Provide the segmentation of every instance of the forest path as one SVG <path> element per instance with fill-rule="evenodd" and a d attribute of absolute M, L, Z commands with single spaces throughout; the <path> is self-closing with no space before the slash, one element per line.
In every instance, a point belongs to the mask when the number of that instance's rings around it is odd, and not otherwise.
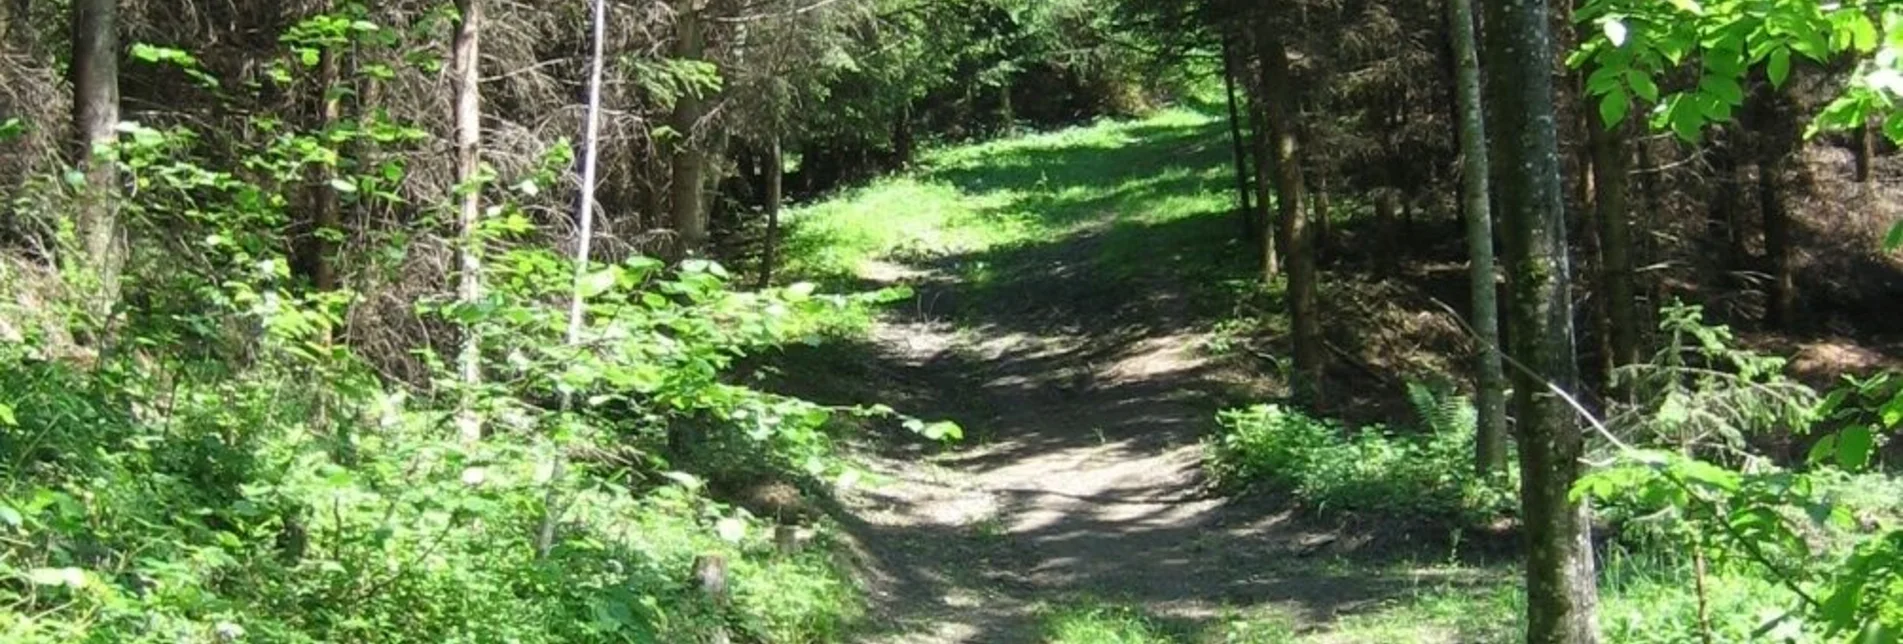
<path fill-rule="evenodd" d="M 1230 611 L 1272 609 L 1297 625 L 1329 623 L 1336 614 L 1392 596 L 1406 580 L 1345 569 L 1313 555 L 1339 535 L 1298 521 L 1275 507 L 1240 507 L 1208 493 L 1201 471 L 1199 442 L 1220 409 L 1250 397 L 1236 393 L 1259 378 L 1206 357 L 1210 286 L 1247 267 L 1247 254 L 1234 240 L 1223 125 L 1214 119 L 1179 118 L 1037 138 L 945 163 L 891 198 L 876 190 L 853 197 L 866 209 L 899 210 L 873 226 L 912 227 L 906 213 L 940 208 L 919 196 L 950 185 L 961 204 L 983 203 L 983 209 L 934 222 L 924 236 L 960 238 L 950 226 L 1034 226 L 1008 241 L 940 252 L 891 252 L 856 263 L 857 279 L 870 285 L 909 285 L 915 297 L 888 310 L 865 347 L 826 350 L 824 380 L 875 390 L 857 402 L 886 402 L 919 418 L 957 420 L 968 437 L 949 451 L 922 444 L 883 446 L 865 458 L 874 480 L 844 494 L 842 520 L 865 565 L 873 595 L 874 629 L 859 642 L 1037 642 L 1050 608 L 1081 601 L 1115 602 L 1181 633 L 1210 632 Z"/>

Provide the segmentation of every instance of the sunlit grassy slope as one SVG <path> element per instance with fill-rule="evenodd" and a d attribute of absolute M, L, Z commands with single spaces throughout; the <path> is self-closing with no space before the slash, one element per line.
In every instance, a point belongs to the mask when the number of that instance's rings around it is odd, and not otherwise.
<path fill-rule="evenodd" d="M 967 277 L 980 278 L 987 269 L 984 252 L 1053 241 L 1108 225 L 1097 263 L 1107 268 L 1128 267 L 1133 262 L 1190 261 L 1190 253 L 1228 247 L 1236 224 L 1229 220 L 1234 201 L 1224 124 L 1207 114 L 1175 108 L 1138 121 L 1110 122 L 976 145 L 941 149 L 925 155 L 913 171 L 790 212 L 787 254 L 791 273 L 809 279 L 848 280 L 874 259 L 965 258 L 958 264 Z M 1172 248 L 1183 252 L 1156 255 Z"/>

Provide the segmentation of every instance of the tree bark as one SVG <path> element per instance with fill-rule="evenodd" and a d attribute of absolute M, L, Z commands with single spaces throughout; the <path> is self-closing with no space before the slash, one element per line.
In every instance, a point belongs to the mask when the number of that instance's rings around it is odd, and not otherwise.
<path fill-rule="evenodd" d="M 1626 136 L 1622 124 L 1608 128 L 1595 109 L 1591 109 L 1589 143 L 1591 147 L 1594 197 L 1593 201 L 1600 239 L 1603 300 L 1607 316 L 1608 365 L 1615 369 L 1638 361 L 1640 324 L 1634 274 L 1629 203 L 1629 163 Z"/>
<path fill-rule="evenodd" d="M 1584 444 L 1580 423 L 1567 403 L 1552 391 L 1575 392 L 1578 378 L 1574 339 L 1563 187 L 1558 149 L 1553 75 L 1554 50 L 1545 0 L 1501 0 L 1486 4 L 1485 50 L 1489 105 L 1488 117 L 1496 133 L 1492 170 L 1501 215 L 1512 296 L 1509 306 L 1511 356 L 1523 369 L 1515 370 L 1513 403 L 1517 423 L 1522 480 L 1521 496 L 1526 548 L 1527 641 L 1534 644 L 1586 644 L 1600 641 L 1595 621 L 1596 590 L 1587 509 L 1570 498 L 1571 488 L 1581 473 Z"/>
<path fill-rule="evenodd" d="M 1255 241 L 1256 229 L 1251 220 L 1253 207 L 1250 197 L 1250 175 L 1238 103 L 1237 86 L 1238 66 L 1233 35 L 1225 34 L 1222 39 L 1223 72 L 1228 114 L 1228 123 L 1231 134 L 1239 209 L 1238 213 L 1242 229 L 1241 240 Z"/>
<path fill-rule="evenodd" d="M 1707 213 L 1706 234 L 1715 246 L 1713 257 L 1717 270 L 1727 273 L 1737 268 L 1740 261 L 1746 258 L 1739 215 L 1740 167 L 1736 145 L 1724 140 L 1715 140 L 1708 153 L 1712 159 L 1712 187 Z"/>
<path fill-rule="evenodd" d="M 1477 424 L 1475 452 L 1475 470 L 1483 476 L 1504 471 L 1506 455 L 1506 381 L 1500 355 L 1499 318 L 1490 198 L 1489 160 L 1483 110 L 1472 0 L 1447 0 L 1455 67 L 1456 103 L 1462 184 L 1462 207 L 1470 259 L 1469 272 L 1472 305 L 1470 319 L 1478 349 L 1475 355 Z"/>
<path fill-rule="evenodd" d="M 1313 249 L 1312 229 L 1308 224 L 1305 210 L 1306 190 L 1303 168 L 1298 104 L 1289 73 L 1287 50 L 1271 27 L 1260 32 L 1262 55 L 1261 65 L 1263 104 L 1269 133 L 1276 185 L 1277 214 L 1288 252 L 1288 301 L 1293 340 L 1292 390 L 1298 399 L 1313 402 L 1320 401 L 1325 357 L 1322 332 L 1317 316 L 1318 278 Z"/>
<path fill-rule="evenodd" d="M 1270 144 L 1270 135 L 1267 114 L 1260 106 L 1262 99 L 1258 97 L 1253 111 L 1255 130 L 1251 138 L 1254 160 L 1255 193 L 1257 197 L 1253 207 L 1254 231 L 1253 240 L 1257 243 L 1261 260 L 1261 270 L 1265 280 L 1272 280 L 1281 273 L 1281 260 L 1279 235 L 1275 231 L 1275 218 L 1271 211 L 1274 192 L 1275 172 L 1275 160 Z M 1257 94 L 1262 94 L 1258 87 Z"/>
<path fill-rule="evenodd" d="M 765 238 L 763 244 L 760 287 L 765 288 L 770 285 L 777 260 L 777 248 L 780 232 L 780 210 L 783 197 L 783 155 L 781 139 L 777 134 L 770 138 L 763 163 L 764 167 L 765 187 L 764 204 L 766 223 Z"/>
<path fill-rule="evenodd" d="M 1766 322 L 1774 328 L 1787 331 L 1793 330 L 1796 324 L 1796 297 L 1794 269 L 1791 248 L 1790 219 L 1783 202 L 1785 165 L 1782 154 L 1762 159 L 1759 165 L 1757 188 L 1764 235 L 1765 250 L 1771 279 L 1767 295 Z"/>
<path fill-rule="evenodd" d="M 1795 280 L 1790 217 L 1782 197 L 1790 193 L 1791 173 L 1802 171 L 1801 164 L 1792 162 L 1802 142 L 1789 98 L 1779 90 L 1766 87 L 1752 97 L 1746 112 L 1746 125 L 1756 138 L 1757 194 L 1764 239 L 1767 269 L 1770 273 L 1764 322 L 1776 330 L 1793 331 L 1797 321 Z"/>
<path fill-rule="evenodd" d="M 704 185 L 706 181 L 706 160 L 696 141 L 695 133 L 704 111 L 704 101 L 697 88 L 682 94 L 677 100 L 670 120 L 677 137 L 672 156 L 671 207 L 677 239 L 673 255 L 677 259 L 690 257 L 703 252 L 708 239 L 708 223 L 704 195 Z M 699 0 L 689 0 L 678 4 L 676 13 L 674 57 L 683 60 L 703 59 L 705 44 L 702 31 Z"/>
<path fill-rule="evenodd" d="M 80 247 L 79 265 L 97 284 L 87 309 L 102 322 L 117 300 L 126 251 L 115 201 L 119 178 L 114 162 L 96 155 L 100 148 L 116 143 L 119 115 L 117 0 L 74 0 L 72 5 L 71 64 L 69 71 L 74 94 L 73 111 L 74 140 L 73 163 L 84 175 L 84 186 L 79 197 L 75 225 Z"/>
<path fill-rule="evenodd" d="M 1856 129 L 1855 134 L 1857 141 L 1857 146 L 1855 156 L 1855 180 L 1861 184 L 1866 184 L 1871 181 L 1873 173 L 1873 166 L 1876 155 L 1876 143 L 1875 129 L 1866 123 Z"/>
<path fill-rule="evenodd" d="M 482 20 L 482 0 L 456 0 L 459 18 L 452 43 L 456 133 L 457 189 L 460 199 L 458 222 L 458 246 L 459 264 L 458 299 L 464 306 L 473 306 L 482 298 L 480 218 L 481 203 L 480 166 L 481 141 L 480 50 L 479 38 Z M 481 383 L 480 335 L 473 327 L 466 327 L 459 361 L 461 381 L 465 388 L 457 420 L 460 438 L 473 444 L 482 438 L 482 422 L 474 408 L 476 387 Z"/>
<path fill-rule="evenodd" d="M 1316 171 L 1314 193 L 1312 199 L 1313 222 L 1315 229 L 1312 238 L 1311 248 L 1317 264 L 1321 261 L 1332 240 L 1332 208 L 1329 186 L 1329 172 L 1325 169 Z"/>
<path fill-rule="evenodd" d="M 329 292 L 338 289 L 338 280 L 334 263 L 334 244 L 332 237 L 341 233 L 339 194 L 332 184 L 338 177 L 335 165 L 317 165 L 311 170 L 309 192 L 311 218 L 299 251 L 302 256 L 300 263 L 306 271 L 311 287 L 318 292 Z M 317 105 L 314 127 L 320 132 L 328 132 L 341 118 L 341 95 L 339 88 L 339 52 L 328 47 L 321 55 L 316 81 Z"/>

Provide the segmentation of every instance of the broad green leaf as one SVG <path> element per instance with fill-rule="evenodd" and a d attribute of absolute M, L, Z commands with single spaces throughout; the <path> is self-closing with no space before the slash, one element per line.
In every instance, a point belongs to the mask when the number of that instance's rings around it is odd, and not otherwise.
<path fill-rule="evenodd" d="M 65 586 L 73 588 L 79 588 L 85 586 L 86 576 L 83 570 L 70 568 L 35 568 L 28 572 L 28 581 L 36 585 L 49 586 Z"/>
<path fill-rule="evenodd" d="M 17 528 L 23 525 L 24 519 L 23 515 L 16 509 L 10 506 L 4 505 L 0 505 L 0 522 L 12 527 Z"/>
<path fill-rule="evenodd" d="M 1891 228 L 1885 239 L 1884 244 L 1885 250 L 1894 251 L 1903 248 L 1903 220 L 1898 220 Z"/>
<path fill-rule="evenodd" d="M 1611 129 L 1617 127 L 1623 120 L 1630 108 L 1630 99 L 1623 87 L 1615 87 L 1601 98 L 1599 109 L 1600 115 L 1606 128 Z"/>
<path fill-rule="evenodd" d="M 1860 12 L 1851 13 L 1846 26 L 1850 34 L 1851 48 L 1860 53 L 1868 53 L 1876 48 L 1878 40 L 1878 33 L 1875 25 L 1867 16 Z"/>
<path fill-rule="evenodd" d="M 1788 77 L 1791 66 L 1790 49 L 1779 47 L 1770 53 L 1767 63 L 1767 76 L 1774 87 L 1781 87 Z"/>
<path fill-rule="evenodd" d="M 617 271 L 611 268 L 584 274 L 577 283 L 578 294 L 584 298 L 592 298 L 607 292 L 614 287 L 617 282 Z"/>
<path fill-rule="evenodd" d="M 1626 80 L 1635 95 L 1648 102 L 1657 102 L 1659 98 L 1659 88 L 1649 75 L 1632 68 L 1625 73 Z"/>
<path fill-rule="evenodd" d="M 1698 86 L 1702 92 L 1730 105 L 1742 105 L 1744 98 L 1744 90 L 1735 77 L 1710 74 L 1702 76 Z"/>
<path fill-rule="evenodd" d="M 1874 437 L 1870 428 L 1862 426 L 1852 426 L 1840 432 L 1836 451 L 1837 463 L 1841 468 L 1851 471 L 1861 470 L 1869 464 L 1874 443 Z"/>
<path fill-rule="evenodd" d="M 1836 457 L 1838 436 L 1834 434 L 1829 434 L 1813 444 L 1807 455 L 1807 462 L 1813 464 L 1822 464 Z"/>
<path fill-rule="evenodd" d="M 1894 427 L 1903 422 L 1903 391 L 1900 391 L 1880 407 L 1880 414 L 1884 428 Z"/>
<path fill-rule="evenodd" d="M 688 473 L 676 471 L 667 471 L 660 475 L 689 490 L 698 490 L 704 487 L 704 483 L 700 478 Z"/>
<path fill-rule="evenodd" d="M 18 422 L 13 407 L 5 403 L 0 403 L 0 426 L 17 426 Z"/>
<path fill-rule="evenodd" d="M 730 543 L 738 543 L 744 539 L 747 529 L 745 522 L 733 517 L 720 518 L 716 523 L 716 533 L 721 539 Z"/>

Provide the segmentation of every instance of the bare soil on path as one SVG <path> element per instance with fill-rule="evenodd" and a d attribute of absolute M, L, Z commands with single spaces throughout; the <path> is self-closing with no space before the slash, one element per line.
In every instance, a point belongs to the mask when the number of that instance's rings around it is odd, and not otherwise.
<path fill-rule="evenodd" d="M 1260 503 L 1236 504 L 1211 494 L 1201 473 L 1199 440 L 1247 377 L 1206 357 L 1175 284 L 1094 281 L 1089 273 L 1094 235 L 1088 231 L 1023 261 L 1008 284 L 987 284 L 982 298 L 942 270 L 880 263 L 867 272 L 869 281 L 912 286 L 917 296 L 881 321 L 852 369 L 828 375 L 855 380 L 908 414 L 959 421 L 967 439 L 950 451 L 923 444 L 886 445 L 865 458 L 877 481 L 843 494 L 840 520 L 862 561 L 873 595 L 875 629 L 861 642 L 1039 642 L 1041 613 L 1055 604 L 1087 598 L 1129 605 L 1181 632 L 1205 631 L 1231 611 L 1273 607 L 1296 623 L 1317 624 L 1400 592 L 1406 581 L 1327 566 L 1325 553 L 1354 548 L 1355 537 L 1295 520 L 1290 512 Z"/>

